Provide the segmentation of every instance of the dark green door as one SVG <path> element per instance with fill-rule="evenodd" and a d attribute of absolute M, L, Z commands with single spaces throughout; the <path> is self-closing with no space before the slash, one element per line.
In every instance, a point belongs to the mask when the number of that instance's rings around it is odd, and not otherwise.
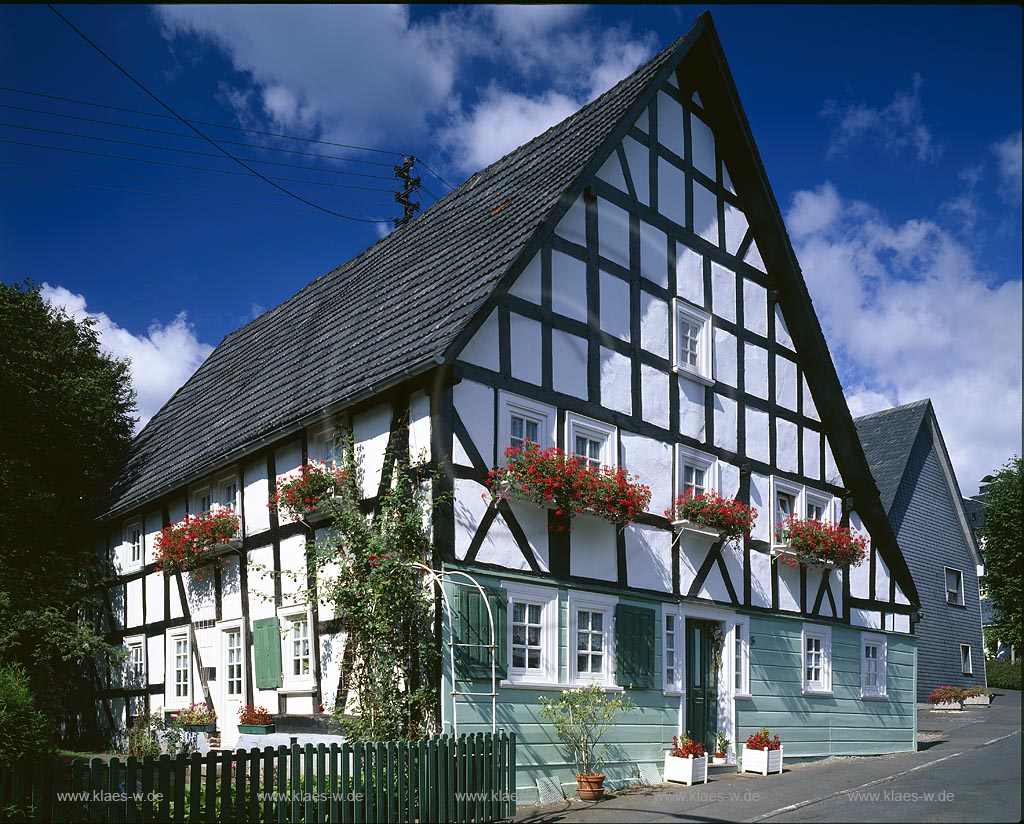
<path fill-rule="evenodd" d="M 710 632 L 716 626 L 713 622 L 690 619 L 686 621 L 686 730 L 694 740 L 703 742 L 707 752 L 714 753 L 717 726 L 717 684 L 714 679 L 713 664 L 713 645 Z"/>

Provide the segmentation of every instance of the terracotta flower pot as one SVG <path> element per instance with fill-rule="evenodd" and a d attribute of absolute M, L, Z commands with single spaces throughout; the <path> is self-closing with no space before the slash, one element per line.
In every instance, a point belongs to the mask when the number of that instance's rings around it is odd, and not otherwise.
<path fill-rule="evenodd" d="M 603 786 L 605 779 L 605 774 L 582 775 L 578 774 L 576 776 L 578 784 L 577 792 L 580 800 L 587 801 L 600 801 L 604 796 L 605 791 Z"/>

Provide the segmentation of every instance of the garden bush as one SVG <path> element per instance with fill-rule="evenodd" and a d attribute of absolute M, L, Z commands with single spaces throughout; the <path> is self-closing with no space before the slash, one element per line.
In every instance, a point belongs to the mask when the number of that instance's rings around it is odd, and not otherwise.
<path fill-rule="evenodd" d="M 50 723 L 45 714 L 36 706 L 27 675 L 22 667 L 16 664 L 0 664 L 0 763 L 9 763 L 25 757 L 38 757 L 53 753 L 53 735 Z"/>
<path fill-rule="evenodd" d="M 989 689 L 1001 689 L 1022 690 L 1022 661 L 1012 663 L 1008 661 L 988 660 L 985 664 Z"/>

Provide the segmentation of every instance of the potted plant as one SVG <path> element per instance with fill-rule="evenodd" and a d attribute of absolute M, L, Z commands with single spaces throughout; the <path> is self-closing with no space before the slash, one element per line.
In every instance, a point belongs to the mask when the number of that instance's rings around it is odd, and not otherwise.
<path fill-rule="evenodd" d="M 708 764 L 709 760 L 703 742 L 694 742 L 688 734 L 680 741 L 677 736 L 673 736 L 673 746 L 666 754 L 665 758 L 664 773 L 665 781 L 683 782 L 689 786 L 695 783 L 708 783 Z"/>
<path fill-rule="evenodd" d="M 962 710 L 965 701 L 967 697 L 967 692 L 962 688 L 950 686 L 939 686 L 932 691 L 929 697 L 930 703 L 934 704 L 936 710 Z"/>
<path fill-rule="evenodd" d="M 680 530 L 711 537 L 715 539 L 737 540 L 752 530 L 757 514 L 756 508 L 722 497 L 717 491 L 711 490 L 701 493 L 691 489 L 678 497 L 664 514 Z"/>
<path fill-rule="evenodd" d="M 742 770 L 760 773 L 765 776 L 772 772 L 782 773 L 783 757 L 783 747 L 777 734 L 772 737 L 767 727 L 762 729 L 747 738 L 742 753 Z"/>
<path fill-rule="evenodd" d="M 180 727 L 189 732 L 197 732 L 212 733 L 216 731 L 216 712 L 205 703 L 196 703 L 179 712 L 175 718 L 175 723 Z"/>
<path fill-rule="evenodd" d="M 715 764 L 723 764 L 727 763 L 727 755 L 728 749 L 731 743 L 730 739 L 727 737 L 723 731 L 718 731 L 716 735 L 716 749 L 713 762 Z"/>
<path fill-rule="evenodd" d="M 212 562 L 217 565 L 226 560 L 219 557 L 226 552 L 239 549 L 242 541 L 237 537 L 239 530 L 239 517 L 228 507 L 213 505 L 208 512 L 188 515 L 183 519 L 164 528 L 156 537 L 155 546 L 156 568 L 168 574 L 177 569 L 182 571 L 195 570 Z"/>
<path fill-rule="evenodd" d="M 238 727 L 239 733 L 244 733 L 262 735 L 272 733 L 276 730 L 273 720 L 264 706 L 248 705 L 238 709 L 239 720 Z"/>
<path fill-rule="evenodd" d="M 280 512 L 295 520 L 305 520 L 309 525 L 314 525 L 330 518 L 328 502 L 337 498 L 347 476 L 345 471 L 340 468 L 316 461 L 311 461 L 300 469 L 278 480 L 276 491 L 271 497 L 268 506 L 277 506 Z"/>
<path fill-rule="evenodd" d="M 969 688 L 965 691 L 965 697 L 964 704 L 970 706 L 986 706 L 990 705 L 991 694 L 986 687 L 980 685 L 976 685 Z"/>
<path fill-rule="evenodd" d="M 601 685 L 592 684 L 585 686 L 563 690 L 559 699 L 540 698 L 542 717 L 552 722 L 557 733 L 571 753 L 575 764 L 579 798 L 588 802 L 603 799 L 605 774 L 599 772 L 607 745 L 600 742 L 621 714 L 636 708 L 628 696 L 607 694 Z"/>
<path fill-rule="evenodd" d="M 534 443 L 526 441 L 523 447 L 506 448 L 507 466 L 489 471 L 487 483 L 493 500 L 516 498 L 553 508 L 556 515 L 592 514 L 618 525 L 625 525 L 647 510 L 651 495 L 650 489 L 621 468 L 604 466 L 596 468 L 583 458 L 567 455 L 556 447 L 542 450 Z"/>
<path fill-rule="evenodd" d="M 791 516 L 779 524 L 779 534 L 784 546 L 773 548 L 772 555 L 780 557 L 793 568 L 801 564 L 814 564 L 828 567 L 855 566 L 861 563 L 866 556 L 867 538 L 837 524 L 820 522 L 814 519 L 803 519 Z"/>

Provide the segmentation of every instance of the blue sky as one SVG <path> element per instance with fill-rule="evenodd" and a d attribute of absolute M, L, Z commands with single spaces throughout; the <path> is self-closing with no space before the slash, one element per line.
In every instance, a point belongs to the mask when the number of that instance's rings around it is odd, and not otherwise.
<path fill-rule="evenodd" d="M 392 166 L 403 151 L 420 157 L 424 207 L 475 171 L 586 103 L 687 30 L 704 7 L 696 6 L 361 6 L 58 6 L 59 10 L 148 89 L 210 137 L 250 144 L 222 144 L 278 184 L 332 212 L 361 219 L 345 220 L 292 199 L 224 157 L 173 118 L 44 6 L 0 6 L 0 179 L 0 271 L 5 282 L 31 278 L 71 311 L 96 315 L 108 349 L 132 357 L 143 419 L 148 419 L 224 336 L 378 239 L 396 215 Z M 1021 447 L 1021 9 L 1014 6 L 711 6 L 711 10 L 775 195 L 782 209 L 854 415 L 931 396 L 964 492 Z M 324 141 L 317 143 L 226 129 L 222 125 Z"/>

